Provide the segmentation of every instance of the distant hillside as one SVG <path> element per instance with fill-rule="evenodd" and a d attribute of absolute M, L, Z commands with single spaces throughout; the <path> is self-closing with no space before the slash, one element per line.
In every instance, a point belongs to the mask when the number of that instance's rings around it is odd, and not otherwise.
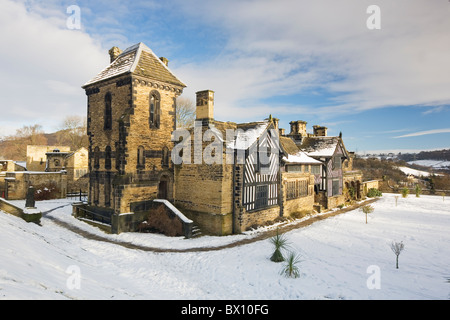
<path fill-rule="evenodd" d="M 88 139 L 86 134 L 84 134 L 84 129 L 77 132 L 69 129 L 62 130 L 52 133 L 41 133 L 33 137 L 27 136 L 23 137 L 19 136 L 10 136 L 0 140 L 0 159 L 3 159 L 19 161 L 26 161 L 26 145 L 60 145 L 69 146 L 72 150 L 76 150 L 82 147 L 88 147 Z"/>
<path fill-rule="evenodd" d="M 442 149 L 444 150 L 424 151 L 417 153 L 410 153 L 396 155 L 399 160 L 403 160 L 407 162 L 421 160 L 433 160 L 446 161 L 450 161 L 450 149 Z"/>

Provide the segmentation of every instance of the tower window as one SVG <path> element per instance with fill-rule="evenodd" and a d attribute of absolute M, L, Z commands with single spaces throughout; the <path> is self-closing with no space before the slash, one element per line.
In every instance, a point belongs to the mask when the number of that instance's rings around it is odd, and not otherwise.
<path fill-rule="evenodd" d="M 105 97 L 105 101 L 104 120 L 104 130 L 108 130 L 112 129 L 112 105 L 111 107 L 112 100 L 111 93 L 108 92 Z"/>
<path fill-rule="evenodd" d="M 165 167 L 169 167 L 169 160 L 170 158 L 169 153 L 169 149 L 166 147 L 164 147 L 162 151 L 162 166 Z"/>
<path fill-rule="evenodd" d="M 105 169 L 111 169 L 111 147 L 109 146 L 107 146 L 105 150 Z"/>
<path fill-rule="evenodd" d="M 160 126 L 160 97 L 159 92 L 155 90 L 150 93 L 149 110 L 149 124 L 151 128 L 159 128 Z"/>
<path fill-rule="evenodd" d="M 145 150 L 143 146 L 139 146 L 137 152 L 137 167 L 138 169 L 142 169 L 145 168 Z"/>
<path fill-rule="evenodd" d="M 96 148 L 95 146 L 94 153 L 94 168 L 97 169 L 99 168 L 100 160 L 99 162 L 100 156 L 100 151 L 98 145 Z"/>

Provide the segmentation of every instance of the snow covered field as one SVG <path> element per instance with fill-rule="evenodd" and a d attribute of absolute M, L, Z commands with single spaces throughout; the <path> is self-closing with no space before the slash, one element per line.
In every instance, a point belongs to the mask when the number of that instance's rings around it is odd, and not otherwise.
<path fill-rule="evenodd" d="M 449 167 L 450 169 L 450 161 L 434 160 L 416 160 L 414 161 L 409 161 L 408 164 L 416 164 L 422 166 L 436 168 L 445 168 Z"/>
<path fill-rule="evenodd" d="M 292 250 L 302 255 L 299 265 L 301 275 L 298 279 L 286 278 L 279 274 L 282 264 L 269 261 L 273 249 L 269 241 L 265 240 L 222 250 L 173 253 L 136 250 L 103 241 L 89 240 L 60 226 L 44 216 L 41 227 L 4 213 L 0 213 L 0 299 L 219 299 L 258 300 L 307 299 L 450 299 L 450 198 L 431 196 L 400 198 L 396 207 L 394 194 L 384 194 L 382 198 L 373 204 L 375 210 L 369 217 L 366 225 L 364 213 L 356 210 L 317 222 L 309 226 L 291 231 L 286 234 Z M 40 201 L 36 205 L 43 211 L 62 206 L 47 215 L 113 240 L 127 241 L 153 247 L 188 248 L 219 245 L 254 236 L 254 233 L 224 237 L 201 237 L 196 239 L 170 238 L 159 235 L 130 233 L 118 235 L 105 235 L 97 229 L 70 217 L 71 208 L 67 200 Z M 403 241 L 406 249 L 399 255 L 399 269 L 395 269 L 395 256 L 389 246 L 392 241 Z"/>
<path fill-rule="evenodd" d="M 426 177 L 430 176 L 430 174 L 429 172 L 415 169 L 406 167 L 398 167 L 398 169 L 402 171 L 404 174 L 408 175 L 410 174 L 417 177 Z"/>

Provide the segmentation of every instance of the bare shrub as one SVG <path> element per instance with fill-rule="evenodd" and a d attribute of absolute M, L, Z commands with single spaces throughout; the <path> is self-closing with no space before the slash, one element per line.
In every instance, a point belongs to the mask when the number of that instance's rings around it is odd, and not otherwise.
<path fill-rule="evenodd" d="M 168 236 L 183 236 L 183 226 L 181 221 L 175 217 L 169 217 L 170 214 L 162 204 L 155 209 L 150 210 L 149 214 L 148 219 L 140 224 L 138 228 L 139 232 L 150 232 L 161 233 Z"/>
<path fill-rule="evenodd" d="M 404 249 L 404 246 L 403 242 L 392 242 L 390 246 L 391 250 L 393 251 L 396 256 L 396 267 L 398 270 L 398 258 L 400 254 Z"/>

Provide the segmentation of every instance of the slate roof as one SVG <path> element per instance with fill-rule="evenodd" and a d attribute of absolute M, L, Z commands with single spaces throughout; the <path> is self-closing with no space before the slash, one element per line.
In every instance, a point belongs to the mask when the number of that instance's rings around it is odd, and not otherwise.
<path fill-rule="evenodd" d="M 154 54 L 152 50 L 143 43 L 141 42 L 128 48 L 124 51 L 108 66 L 93 78 L 87 82 L 82 87 L 84 88 L 95 83 L 128 73 L 131 73 L 181 87 L 186 87 L 186 85 L 174 75 L 164 63 Z"/>
<path fill-rule="evenodd" d="M 300 150 L 305 152 L 308 155 L 314 157 L 332 157 L 335 151 L 339 144 L 341 144 L 343 152 L 344 152 L 344 156 L 348 157 L 347 152 L 343 144 L 341 139 L 338 137 L 318 136 L 320 137 L 307 137 L 302 140 L 302 144 L 299 147 Z"/>
<path fill-rule="evenodd" d="M 286 163 L 297 164 L 321 164 L 323 163 L 309 156 L 304 152 L 299 149 L 295 143 L 291 138 L 287 137 L 280 136 L 280 144 L 282 148 L 286 151 L 287 155 L 284 156 L 283 159 Z"/>

